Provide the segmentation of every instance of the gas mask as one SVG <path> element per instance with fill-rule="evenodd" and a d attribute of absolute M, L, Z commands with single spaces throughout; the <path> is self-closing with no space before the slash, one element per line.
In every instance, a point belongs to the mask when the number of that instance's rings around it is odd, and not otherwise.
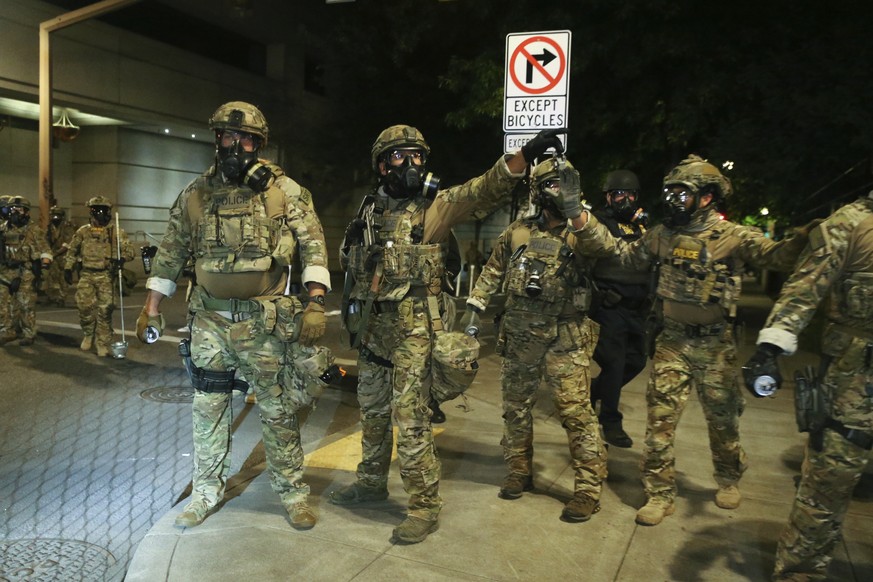
<path fill-rule="evenodd" d="M 10 207 L 8 217 L 9 222 L 16 227 L 22 227 L 29 223 L 30 217 L 29 210 L 23 207 Z"/>
<path fill-rule="evenodd" d="M 611 200 L 609 205 L 616 217 L 625 222 L 632 222 L 639 207 L 637 200 L 637 192 L 626 190 L 613 190 L 608 192 Z M 615 196 L 624 194 L 623 199 L 616 201 Z"/>
<path fill-rule="evenodd" d="M 50 218 L 51 225 L 58 226 L 62 223 L 64 216 L 63 214 L 55 213 L 53 213 Z"/>
<path fill-rule="evenodd" d="M 221 146 L 221 134 L 217 138 L 217 153 L 218 165 L 221 172 L 229 181 L 248 186 L 256 192 L 262 192 L 268 189 L 275 177 L 269 168 L 258 160 L 259 147 L 247 152 L 243 147 L 241 140 L 235 140 L 227 147 Z"/>
<path fill-rule="evenodd" d="M 426 171 L 426 161 L 424 153 L 420 150 L 390 150 L 383 162 L 387 172 L 382 178 L 386 193 L 394 199 L 401 199 L 410 198 L 421 195 L 428 199 L 434 199 L 439 187 L 439 179 L 431 173 Z M 403 162 L 399 165 L 390 164 L 390 158 L 403 156 Z M 413 162 L 414 155 L 420 155 L 422 162 L 419 166 Z"/>
<path fill-rule="evenodd" d="M 681 185 L 665 186 L 661 201 L 664 208 L 664 224 L 670 229 L 680 228 L 689 224 L 694 213 L 698 208 L 698 199 L 696 193 Z M 687 199 L 692 198 L 693 202 L 690 208 L 687 205 Z"/>
<path fill-rule="evenodd" d="M 110 208 L 106 206 L 92 206 L 90 209 L 90 216 L 97 226 L 105 227 L 109 224 L 112 218 Z"/>

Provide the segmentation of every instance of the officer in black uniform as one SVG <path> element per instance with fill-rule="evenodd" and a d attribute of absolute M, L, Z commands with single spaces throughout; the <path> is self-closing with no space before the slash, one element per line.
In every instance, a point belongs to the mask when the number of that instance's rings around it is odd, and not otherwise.
<path fill-rule="evenodd" d="M 645 321 L 650 295 L 649 274 L 644 271 L 634 271 L 621 267 L 619 260 L 612 257 L 598 260 L 592 274 L 598 289 L 598 301 L 589 316 L 601 325 L 599 339 L 593 357 L 601 369 L 600 375 L 592 381 L 591 391 L 592 405 L 599 401 L 600 407 L 598 418 L 603 430 L 603 435 L 606 442 L 617 447 L 628 448 L 634 443 L 623 428 L 619 402 L 622 388 L 642 371 L 646 364 L 645 341 Z M 645 230 L 646 214 L 639 205 L 639 180 L 633 172 L 623 169 L 610 172 L 606 177 L 603 188 L 606 205 L 594 214 L 615 236 L 629 242 L 638 239 Z"/>

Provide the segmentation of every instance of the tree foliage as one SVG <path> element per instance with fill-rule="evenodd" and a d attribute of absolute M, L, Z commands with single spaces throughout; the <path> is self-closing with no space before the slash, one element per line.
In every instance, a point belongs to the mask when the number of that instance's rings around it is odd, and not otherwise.
<path fill-rule="evenodd" d="M 573 36 L 570 79 L 569 156 L 582 171 L 586 192 L 598 192 L 605 173 L 624 166 L 639 173 L 646 199 L 653 203 L 666 170 L 690 153 L 698 153 L 716 164 L 733 160 L 735 169 L 725 171 L 734 182 L 736 194 L 728 206 L 733 217 L 756 213 L 761 206 L 799 222 L 828 212 L 828 201 L 857 194 L 870 186 L 873 116 L 868 103 L 873 87 L 871 72 L 873 7 L 861 2 L 803 3 L 772 0 L 723 3 L 665 0 L 630 2 L 599 0 L 546 3 L 523 0 L 458 0 L 451 2 L 387 0 L 355 3 L 333 23 L 347 101 L 343 119 L 358 159 L 383 127 L 400 122 L 419 126 L 433 147 L 434 168 L 451 182 L 463 180 L 487 168 L 501 148 L 506 33 L 571 29 Z"/>

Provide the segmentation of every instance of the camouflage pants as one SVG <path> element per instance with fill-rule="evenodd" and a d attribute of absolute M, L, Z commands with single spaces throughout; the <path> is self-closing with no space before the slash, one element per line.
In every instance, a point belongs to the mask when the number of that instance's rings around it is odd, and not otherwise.
<path fill-rule="evenodd" d="M 676 494 L 674 442 L 677 427 L 693 385 L 696 389 L 708 426 L 710 448 L 714 466 L 714 478 L 719 485 L 730 485 L 738 482 L 747 466 L 747 459 L 739 441 L 739 416 L 746 404 L 737 384 L 736 350 L 731 329 L 727 328 L 721 336 L 689 337 L 684 331 L 667 326 L 658 338 L 646 396 L 648 412 L 644 454 L 641 461 L 642 481 L 648 498 L 674 499 Z"/>
<path fill-rule="evenodd" d="M 503 317 L 502 332 L 505 338 L 505 348 L 502 366 L 502 384 L 504 431 L 502 442 L 505 459 L 509 472 L 525 475 L 532 475 L 533 439 L 533 420 L 532 411 L 540 384 L 545 380 L 562 424 L 568 435 L 570 454 L 575 475 L 575 494 L 599 499 L 602 485 L 607 473 L 606 454 L 600 438 L 599 424 L 590 404 L 590 355 L 594 341 L 591 321 L 560 321 L 537 314 L 518 312 L 507 312 Z"/>
<path fill-rule="evenodd" d="M 80 274 L 76 292 L 76 301 L 79 314 L 80 325 L 85 336 L 94 335 L 96 345 L 108 349 L 112 339 L 112 315 L 114 310 L 113 279 L 109 271 L 91 271 L 83 269 Z"/>
<path fill-rule="evenodd" d="M 308 498 L 309 488 L 303 481 L 303 457 L 296 408 L 289 402 L 284 371 L 286 363 L 286 345 L 281 339 L 266 331 L 262 318 L 257 316 L 235 323 L 214 312 L 200 311 L 193 316 L 191 345 L 193 365 L 211 371 L 240 370 L 255 391 L 259 408 L 263 440 L 272 489 L 278 494 L 283 504 L 287 507 Z M 194 476 L 192 500 L 203 500 L 210 507 L 216 505 L 223 497 L 230 463 L 232 411 L 230 394 L 195 391 L 193 406 Z"/>
<path fill-rule="evenodd" d="M 358 399 L 362 417 L 362 460 L 357 469 L 357 478 L 366 485 L 384 487 L 387 481 L 393 442 L 392 419 L 398 430 L 397 447 L 401 477 L 405 490 L 410 496 L 407 514 L 429 520 L 435 519 L 443 505 L 438 491 L 441 466 L 434 442 L 428 405 L 424 395 L 423 385 L 430 371 L 433 331 L 425 299 L 408 297 L 398 304 L 397 311 L 371 315 L 362 344 L 363 348 L 359 361 Z M 368 351 L 377 357 L 368 357 Z M 394 367 L 385 366 L 390 361 Z"/>
<path fill-rule="evenodd" d="M 51 303 L 61 304 L 65 302 L 67 291 L 69 286 L 64 279 L 63 275 L 64 269 L 64 261 L 56 259 L 52 262 L 48 268 L 43 270 L 43 288 L 48 299 Z"/>
<path fill-rule="evenodd" d="M 7 286 L 0 284 L 0 340 L 7 340 L 19 337 L 23 339 L 34 339 L 36 335 L 36 316 L 35 309 L 37 294 L 34 288 L 34 276 L 29 267 L 23 268 L 10 268 L 5 266 L 0 268 L 0 276 L 3 280 L 11 281 L 17 277 L 22 279 L 18 290 L 14 295 L 10 294 Z"/>
<path fill-rule="evenodd" d="M 774 580 L 825 580 L 834 548 L 838 541 L 853 491 L 870 459 L 870 452 L 852 443 L 836 432 L 826 428 L 823 434 L 822 451 L 817 451 L 807 443 L 801 475 L 801 479 L 787 525 L 783 531 L 777 547 Z M 846 423 L 854 422 L 853 426 L 869 426 L 871 399 L 868 394 L 869 371 L 867 361 L 867 340 L 839 334 L 828 334 L 828 348 L 840 354 L 830 365 L 824 382 L 835 396 L 832 401 L 832 412 Z"/>

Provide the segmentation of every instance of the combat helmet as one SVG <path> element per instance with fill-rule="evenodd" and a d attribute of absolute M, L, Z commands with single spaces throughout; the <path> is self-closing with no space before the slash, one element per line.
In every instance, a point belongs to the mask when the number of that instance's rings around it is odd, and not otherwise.
<path fill-rule="evenodd" d="M 474 381 L 479 368 L 477 359 L 479 355 L 479 342 L 473 337 L 460 331 L 437 333 L 432 355 L 432 375 L 431 398 L 439 404 L 451 400 L 464 393 Z"/>
<path fill-rule="evenodd" d="M 638 178 L 634 172 L 623 169 L 608 172 L 604 181 L 602 191 L 605 193 L 614 190 L 626 190 L 638 192 L 640 190 L 640 186 Z"/>
<path fill-rule="evenodd" d="M 730 180 L 726 177 L 712 164 L 695 154 L 691 154 L 669 172 L 663 181 L 664 187 L 680 184 L 688 187 L 696 194 L 712 193 L 717 198 L 724 199 L 732 194 L 732 186 Z"/>
<path fill-rule="evenodd" d="M 112 202 L 107 198 L 103 196 L 97 196 L 92 197 L 88 200 L 86 206 L 90 208 L 103 206 L 104 207 L 112 208 Z"/>
<path fill-rule="evenodd" d="M 28 198 L 23 196 L 14 195 L 7 197 L 6 206 L 10 208 L 15 207 L 20 207 L 29 210 L 31 209 L 31 203 Z"/>
<path fill-rule="evenodd" d="M 249 133 L 261 138 L 261 147 L 265 146 L 268 140 L 269 131 L 267 122 L 261 111 L 254 105 L 239 101 L 232 101 L 218 107 L 209 120 L 209 127 L 217 134 L 225 130 Z"/>
<path fill-rule="evenodd" d="M 423 150 L 426 156 L 430 154 L 430 149 L 423 136 L 420 131 L 413 127 L 406 125 L 394 125 L 383 130 L 379 135 L 373 145 L 371 151 L 371 157 L 372 169 L 378 173 L 378 164 L 383 154 L 392 149 L 407 149 L 414 148 Z"/>

